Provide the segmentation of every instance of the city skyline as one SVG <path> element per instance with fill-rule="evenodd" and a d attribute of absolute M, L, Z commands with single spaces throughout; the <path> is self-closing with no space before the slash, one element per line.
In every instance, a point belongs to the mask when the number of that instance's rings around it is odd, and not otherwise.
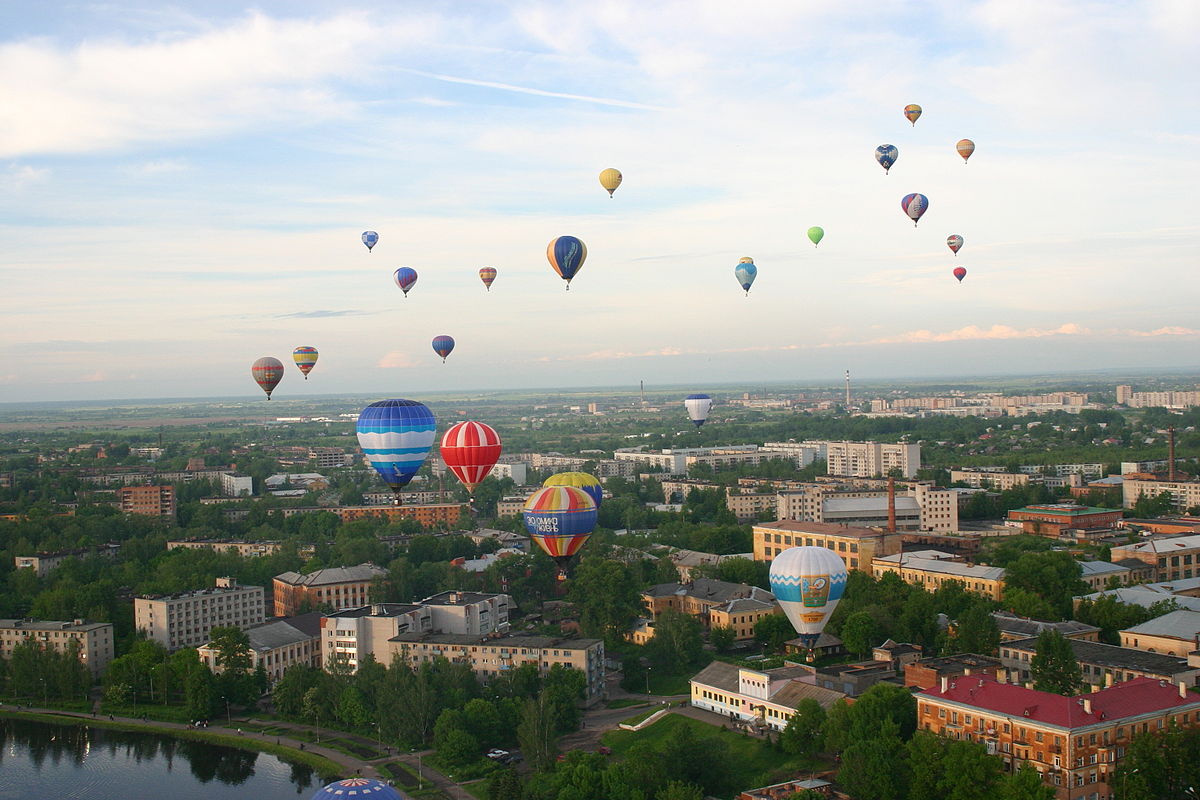
<path fill-rule="evenodd" d="M 233 4 L 180 5 L 168 10 L 130 5 L 1 10 L 0 63 L 25 80 L 0 89 L 0 159 L 8 296 L 0 401 L 253 395 L 249 363 L 270 354 L 288 366 L 276 398 L 345 393 L 413 394 L 448 391 L 654 383 L 703 386 L 770 379 L 838 381 L 844 368 L 863 378 L 1196 367 L 1189 288 L 1200 234 L 1190 194 L 1200 167 L 1177 155 L 1196 143 L 1196 109 L 1184 102 L 1200 14 L 1182 2 L 1130 7 L 992 2 L 914 6 L 901 20 L 813 3 L 657 7 L 612 2 L 602 7 L 529 3 L 399 10 L 388 5 L 295 3 L 250 13 Z M 563 233 L 583 238 L 590 255 L 568 294 L 545 260 L 545 243 Z M 898 205 L 913 190 L 930 196 L 930 209 L 915 230 Z M 317 346 L 322 357 L 306 383 L 290 361 L 292 347 Z M 755 257 L 759 280 L 745 298 L 731 273 L 742 255 Z M 390 281 L 398 266 L 413 266 L 421 277 L 406 300 Z M 626 180 L 610 201 L 595 176 L 607 166 L 621 168 Z M 886 176 L 871 155 L 882 142 L 900 147 L 900 159 Z M 428 343 L 447 332 L 459 345 L 444 366 Z M 953 150 L 963 136 L 979 147 L 967 166 Z M 501 272 L 489 294 L 476 276 L 483 265 Z M 815 250 L 803 235 L 811 224 L 824 226 L 826 237 Z M 911 101 L 925 108 L 915 128 L 900 113 Z M 357 239 L 366 228 L 382 236 L 372 254 Z M 944 244 L 952 232 L 967 240 L 956 258 Z M 956 265 L 969 269 L 962 285 L 949 275 Z"/>

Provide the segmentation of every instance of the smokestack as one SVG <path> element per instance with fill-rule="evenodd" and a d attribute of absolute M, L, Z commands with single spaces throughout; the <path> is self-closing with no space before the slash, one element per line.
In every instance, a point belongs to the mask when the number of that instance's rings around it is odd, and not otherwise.
<path fill-rule="evenodd" d="M 895 495 L 895 481 L 894 477 L 888 477 L 888 524 L 887 531 L 890 533 L 896 533 L 896 518 Z"/>
<path fill-rule="evenodd" d="M 1168 431 L 1168 481 L 1176 481 L 1176 467 L 1175 444 L 1175 431 L 1174 426 L 1169 426 Z"/>
<path fill-rule="evenodd" d="M 850 372 L 848 369 L 845 372 L 845 404 L 848 410 L 851 403 Z"/>
<path fill-rule="evenodd" d="M 644 379 L 639 382 L 640 386 L 640 396 L 641 404 L 645 406 L 644 383 Z"/>

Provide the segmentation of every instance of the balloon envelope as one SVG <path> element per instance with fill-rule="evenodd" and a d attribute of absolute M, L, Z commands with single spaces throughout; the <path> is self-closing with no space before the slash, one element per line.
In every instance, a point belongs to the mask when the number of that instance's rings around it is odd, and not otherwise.
<path fill-rule="evenodd" d="M 440 446 L 440 454 L 447 467 L 471 493 L 491 472 L 502 452 L 501 438 L 491 426 L 476 421 L 464 421 L 454 425 L 443 435 Z"/>
<path fill-rule="evenodd" d="M 377 779 L 356 776 L 331 783 L 320 789 L 311 796 L 310 800 L 346 800 L 351 797 L 355 800 L 403 800 L 404 796 L 399 791 Z"/>
<path fill-rule="evenodd" d="M 712 405 L 712 400 L 710 396 L 706 394 L 690 394 L 685 399 L 684 404 L 691 420 L 698 427 L 702 426 L 706 420 Z"/>
<path fill-rule="evenodd" d="M 567 283 L 568 291 L 570 282 L 581 268 L 587 256 L 587 249 L 583 242 L 574 236 L 560 236 L 550 242 L 547 249 L 547 257 L 552 267 Z"/>
<path fill-rule="evenodd" d="M 824 234 L 823 228 L 816 226 L 808 228 L 807 236 L 816 247 L 823 238 Z"/>
<path fill-rule="evenodd" d="M 479 277 L 486 287 L 490 292 L 490 287 L 494 281 L 498 273 L 496 269 L 491 267 L 484 267 L 479 270 Z"/>
<path fill-rule="evenodd" d="M 890 144 L 883 144 L 876 148 L 875 155 L 876 159 L 881 166 L 885 169 L 886 174 L 898 158 L 898 148 Z"/>
<path fill-rule="evenodd" d="M 602 171 L 599 176 L 599 180 L 603 188 L 607 190 L 611 197 L 621 183 L 623 179 L 621 172 L 613 168 L 609 168 Z"/>
<path fill-rule="evenodd" d="M 256 360 L 252 365 L 252 376 L 255 381 L 265 392 L 269 401 L 272 392 L 281 380 L 284 372 L 283 363 L 272 357 L 263 357 Z"/>
<path fill-rule="evenodd" d="M 367 247 L 370 252 L 377 243 L 379 239 L 378 233 L 369 230 L 362 233 L 361 238 L 363 244 Z"/>
<path fill-rule="evenodd" d="M 975 144 L 972 140 L 963 138 L 956 143 L 956 150 L 965 162 L 969 159 L 975 149 Z"/>
<path fill-rule="evenodd" d="M 751 257 L 743 257 L 735 268 L 735 276 L 747 295 L 757 275 L 757 268 Z"/>
<path fill-rule="evenodd" d="M 914 221 L 914 227 L 927 210 L 929 203 L 928 198 L 922 194 L 916 193 L 905 195 L 901 202 L 902 209 L 908 217 Z"/>
<path fill-rule="evenodd" d="M 777 555 L 772 561 L 769 572 L 771 589 L 805 646 L 811 648 L 815 643 L 841 598 L 848 579 L 848 573 L 844 562 L 834 551 L 822 547 L 803 546 L 790 548 Z"/>
<path fill-rule="evenodd" d="M 590 537 L 597 520 L 597 508 L 589 495 L 582 490 L 571 486 L 553 486 L 540 489 L 528 498 L 524 506 L 523 517 L 529 535 L 545 553 L 558 561 L 562 565 L 580 549 Z"/>
<path fill-rule="evenodd" d="M 964 279 L 967 273 L 966 269 L 962 267 L 958 267 L 953 270 L 953 274 L 956 279 L 960 282 Z"/>
<path fill-rule="evenodd" d="M 920 105 L 914 104 L 910 104 L 904 107 L 904 115 L 915 127 L 915 123 L 922 113 L 922 109 Z"/>
<path fill-rule="evenodd" d="M 391 399 L 376 402 L 363 409 L 356 424 L 357 437 L 361 448 L 368 461 L 388 486 L 398 495 L 402 487 L 408 484 L 421 467 L 435 439 L 436 422 L 432 413 L 423 403 L 402 399 Z"/>
<path fill-rule="evenodd" d="M 964 241 L 963 236 L 955 234 L 947 237 L 947 245 L 955 255 L 963 245 Z"/>
<path fill-rule="evenodd" d="M 300 370 L 304 375 L 306 380 L 309 373 L 313 368 L 318 359 L 318 352 L 316 348 L 308 346 L 296 347 L 293 353 L 293 359 Z"/>
<path fill-rule="evenodd" d="M 448 355 L 452 352 L 455 346 L 455 342 L 453 338 L 447 335 L 438 335 L 432 341 L 432 346 L 434 351 L 445 360 Z"/>
<path fill-rule="evenodd" d="M 418 277 L 417 273 L 414 269 L 407 267 L 400 267 L 394 273 L 394 280 L 396 284 L 403 292 L 406 297 L 408 292 L 415 284 Z"/>
<path fill-rule="evenodd" d="M 593 501 L 598 509 L 602 503 L 603 497 L 602 485 L 598 478 L 588 473 L 574 471 L 555 474 L 544 480 L 543 487 L 562 486 L 570 486 L 584 491 Z"/>

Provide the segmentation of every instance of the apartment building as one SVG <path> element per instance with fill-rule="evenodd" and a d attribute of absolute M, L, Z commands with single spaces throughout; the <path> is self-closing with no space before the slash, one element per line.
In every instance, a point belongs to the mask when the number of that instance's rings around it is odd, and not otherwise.
<path fill-rule="evenodd" d="M 997 681 L 989 677 L 975 675 L 954 679 L 942 678 L 939 685 L 916 692 L 918 727 L 936 734 L 983 743 L 988 753 L 999 756 L 1011 771 L 1026 763 L 1037 769 L 1046 784 L 1054 786 L 1057 800 L 1095 800 L 1112 798 L 1113 791 L 1109 783 L 1134 735 L 1166 728 L 1170 723 L 1186 728 L 1200 726 L 1200 695 L 1188 692 L 1186 686 L 1144 678 L 1137 678 L 1079 697 L 1066 697 Z"/>
<path fill-rule="evenodd" d="M 901 535 L 882 530 L 794 520 L 781 521 L 757 524 L 752 527 L 754 560 L 769 561 L 786 549 L 795 546 L 812 546 L 825 547 L 838 553 L 849 569 L 871 573 L 873 559 L 898 553 L 901 547 Z"/>
<path fill-rule="evenodd" d="M 174 519 L 176 510 L 174 487 L 169 485 L 147 485 L 143 486 L 125 486 L 116 490 L 116 497 L 118 506 L 122 512 Z"/>
<path fill-rule="evenodd" d="M 11 659 L 14 646 L 32 640 L 44 648 L 51 648 L 59 652 L 69 652 L 72 642 L 76 643 L 80 660 L 88 667 L 94 677 L 99 677 L 114 657 L 115 642 L 112 623 L 90 623 L 80 619 L 69 621 L 52 621 L 25 619 L 0 619 L 0 658 Z"/>
<path fill-rule="evenodd" d="M 529 464 L 522 461 L 520 462 L 501 462 L 496 464 L 489 475 L 498 479 L 502 479 L 506 478 L 512 480 L 515 485 L 523 485 L 528 479 L 528 472 Z"/>
<path fill-rule="evenodd" d="M 922 658 L 912 663 L 905 664 L 903 668 L 904 676 L 904 686 L 909 687 L 926 688 L 937 686 L 942 678 L 955 679 L 962 676 L 979 675 L 986 675 L 996 680 L 1002 680 L 1006 674 L 1003 664 L 997 658 L 968 653 L 946 656 Z"/>
<path fill-rule="evenodd" d="M 1107 686 L 1141 677 L 1166 681 L 1174 685 L 1183 683 L 1190 687 L 1200 685 L 1200 667 L 1190 665 L 1187 658 L 1123 647 L 1080 639 L 1067 639 L 1075 659 L 1079 663 L 1083 679 L 1093 691 Z M 1003 642 L 1000 647 L 1000 658 L 1012 682 L 1024 683 L 1032 680 L 1031 663 L 1036 654 L 1038 641 L 1037 637 Z"/>
<path fill-rule="evenodd" d="M 1183 536 L 1166 538 L 1153 537 L 1146 541 L 1115 546 L 1111 549 L 1113 562 L 1122 563 L 1127 560 L 1136 560 L 1155 570 L 1153 580 L 1157 582 L 1171 581 L 1200 577 L 1200 535 Z"/>
<path fill-rule="evenodd" d="M 669 608 L 696 618 L 706 630 L 716 627 L 731 627 L 737 640 L 754 638 L 753 626 L 761 617 L 783 613 L 773 594 L 759 587 L 704 578 L 697 578 L 687 583 L 671 583 L 654 585 L 642 592 L 642 600 L 652 621 Z"/>
<path fill-rule="evenodd" d="M 249 496 L 253 495 L 253 479 L 251 476 L 231 471 L 225 471 L 220 474 L 220 480 L 223 494 L 230 497 Z"/>
<path fill-rule="evenodd" d="M 507 632 L 509 628 L 509 610 L 512 605 L 511 598 L 506 594 L 459 591 L 447 591 L 421 600 L 418 604 L 429 612 L 432 630 L 449 634 L 482 635 Z"/>
<path fill-rule="evenodd" d="M 31 569 L 39 579 L 45 577 L 64 562 L 71 558 L 83 559 L 94 555 L 112 557 L 120 550 L 120 544 L 109 544 L 91 548 L 81 548 L 51 552 L 41 552 L 28 556 L 14 556 L 14 569 Z"/>
<path fill-rule="evenodd" d="M 414 519 L 427 528 L 444 527 L 453 527 L 469 517 L 468 506 L 463 503 L 432 503 L 416 505 L 348 506 L 312 510 L 327 510 L 335 514 L 344 522 L 369 517 L 382 517 L 390 521 L 396 521 L 406 518 Z"/>
<path fill-rule="evenodd" d="M 321 614 L 314 612 L 300 616 L 266 622 L 246 630 L 252 669 L 256 669 L 261 664 L 272 684 L 280 679 L 288 668 L 295 665 L 302 665 L 321 668 Z M 210 642 L 198 648 L 199 657 L 215 674 L 224 670 L 218 662 L 219 652 Z"/>
<path fill-rule="evenodd" d="M 886 482 L 860 479 L 852 481 L 823 480 L 809 483 L 788 482 L 778 488 L 776 518 L 854 525 L 864 527 L 888 524 L 888 492 Z M 923 530 L 952 533 L 959 529 L 958 491 L 938 487 L 931 482 L 906 482 L 895 485 L 897 528 L 908 530 Z"/>
<path fill-rule="evenodd" d="M 811 465 L 815 460 L 827 460 L 827 444 L 823 442 L 766 442 L 761 449 L 767 458 L 789 457 L 794 461 L 799 470 Z"/>
<path fill-rule="evenodd" d="M 1114 579 L 1120 584 L 1126 584 L 1131 582 L 1130 578 L 1132 571 L 1130 567 L 1103 561 L 1084 561 L 1079 563 L 1081 571 L 1081 579 L 1094 590 L 1098 591 L 1107 587 Z"/>
<path fill-rule="evenodd" d="M 1027 486 L 1036 479 L 1040 481 L 1040 477 L 1024 473 L 1013 473 L 997 470 L 967 469 L 955 469 L 950 471 L 950 479 L 952 483 L 963 483 L 974 488 L 989 488 L 996 491 L 1005 491 L 1015 488 L 1021 488 Z"/>
<path fill-rule="evenodd" d="M 1169 480 L 1145 473 L 1132 473 L 1125 476 L 1121 486 L 1123 505 L 1127 508 L 1132 508 L 1141 497 L 1154 498 L 1165 492 L 1170 496 L 1172 508 L 1180 512 L 1185 512 L 1192 508 L 1200 505 L 1200 480 L 1188 478 Z"/>
<path fill-rule="evenodd" d="M 370 593 L 373 582 L 386 576 L 387 570 L 369 563 L 354 566 L 321 569 L 305 575 L 291 571 L 275 576 L 273 580 L 273 596 L 274 616 L 288 617 L 298 615 L 303 605 L 313 609 L 326 604 L 336 610 L 361 607 L 370 602 Z"/>
<path fill-rule="evenodd" d="M 921 465 L 920 445 L 911 443 L 851 442 L 847 441 L 835 442 L 825 442 L 827 455 L 827 474 L 833 475 L 865 477 L 886 476 L 892 469 L 898 469 L 902 478 L 914 478 Z"/>
<path fill-rule="evenodd" d="M 181 540 L 171 540 L 166 543 L 166 550 L 183 549 L 197 550 L 206 549 L 221 553 L 234 553 L 242 557 L 251 557 L 273 555 L 281 549 L 282 543 L 275 541 L 260 541 L 250 542 L 242 540 L 210 539 L 183 539 Z"/>
<path fill-rule="evenodd" d="M 354 460 L 354 456 L 345 452 L 342 448 L 330 447 L 311 447 L 308 452 L 308 459 L 314 461 L 317 469 L 342 467 L 352 465 Z"/>
<path fill-rule="evenodd" d="M 147 596 L 134 598 L 135 626 L 149 638 L 160 643 L 170 652 L 186 647 L 198 647 L 208 642 L 211 628 L 233 626 L 244 630 L 265 621 L 264 591 L 262 586 L 240 586 L 232 577 L 217 578 L 214 588 L 154 597 Z"/>
<path fill-rule="evenodd" d="M 871 563 L 871 571 L 877 579 L 888 573 L 898 574 L 904 582 L 918 585 L 930 592 L 934 592 L 944 584 L 953 581 L 961 583 L 966 590 L 996 601 L 1001 599 L 1005 583 L 1005 572 L 1003 568 L 968 564 L 942 558 L 932 558 L 914 557 L 907 554 L 896 554 L 874 559 Z"/>
<path fill-rule="evenodd" d="M 725 489 L 725 500 L 726 508 L 742 523 L 755 521 L 765 518 L 769 519 L 775 516 L 778 505 L 778 497 L 776 491 L 760 492 L 746 491 L 742 489 L 735 490 L 732 486 Z"/>

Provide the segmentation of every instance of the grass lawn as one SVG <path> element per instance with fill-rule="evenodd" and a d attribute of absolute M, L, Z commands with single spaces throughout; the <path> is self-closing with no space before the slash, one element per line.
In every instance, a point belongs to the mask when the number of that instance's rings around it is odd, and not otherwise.
<path fill-rule="evenodd" d="M 624 724 L 633 725 L 638 723 L 652 715 L 654 713 L 663 708 L 663 706 L 656 704 L 654 707 L 648 708 L 644 711 L 631 717 L 621 721 Z"/>
<path fill-rule="evenodd" d="M 483 780 L 461 785 L 465 790 L 478 800 L 488 800 L 488 781 Z"/>
<path fill-rule="evenodd" d="M 608 702 L 605 708 L 612 709 L 617 709 L 629 707 L 639 707 L 647 705 L 646 701 L 635 698 L 622 698 Z"/>
<path fill-rule="evenodd" d="M 659 696 L 680 695 L 690 695 L 689 679 L 693 673 L 674 675 L 664 675 L 651 671 L 649 678 L 649 684 L 650 694 Z"/>
<path fill-rule="evenodd" d="M 644 741 L 658 746 L 680 727 L 690 727 L 697 738 L 719 738 L 726 743 L 729 753 L 727 766 L 731 774 L 731 785 L 743 787 L 753 787 L 769 785 L 788 779 L 798 771 L 809 769 L 815 762 L 786 754 L 774 749 L 763 740 L 746 736 L 677 714 L 669 714 L 639 731 L 614 730 L 604 734 L 601 741 L 611 748 L 615 756 L 621 756 L 633 745 Z"/>

